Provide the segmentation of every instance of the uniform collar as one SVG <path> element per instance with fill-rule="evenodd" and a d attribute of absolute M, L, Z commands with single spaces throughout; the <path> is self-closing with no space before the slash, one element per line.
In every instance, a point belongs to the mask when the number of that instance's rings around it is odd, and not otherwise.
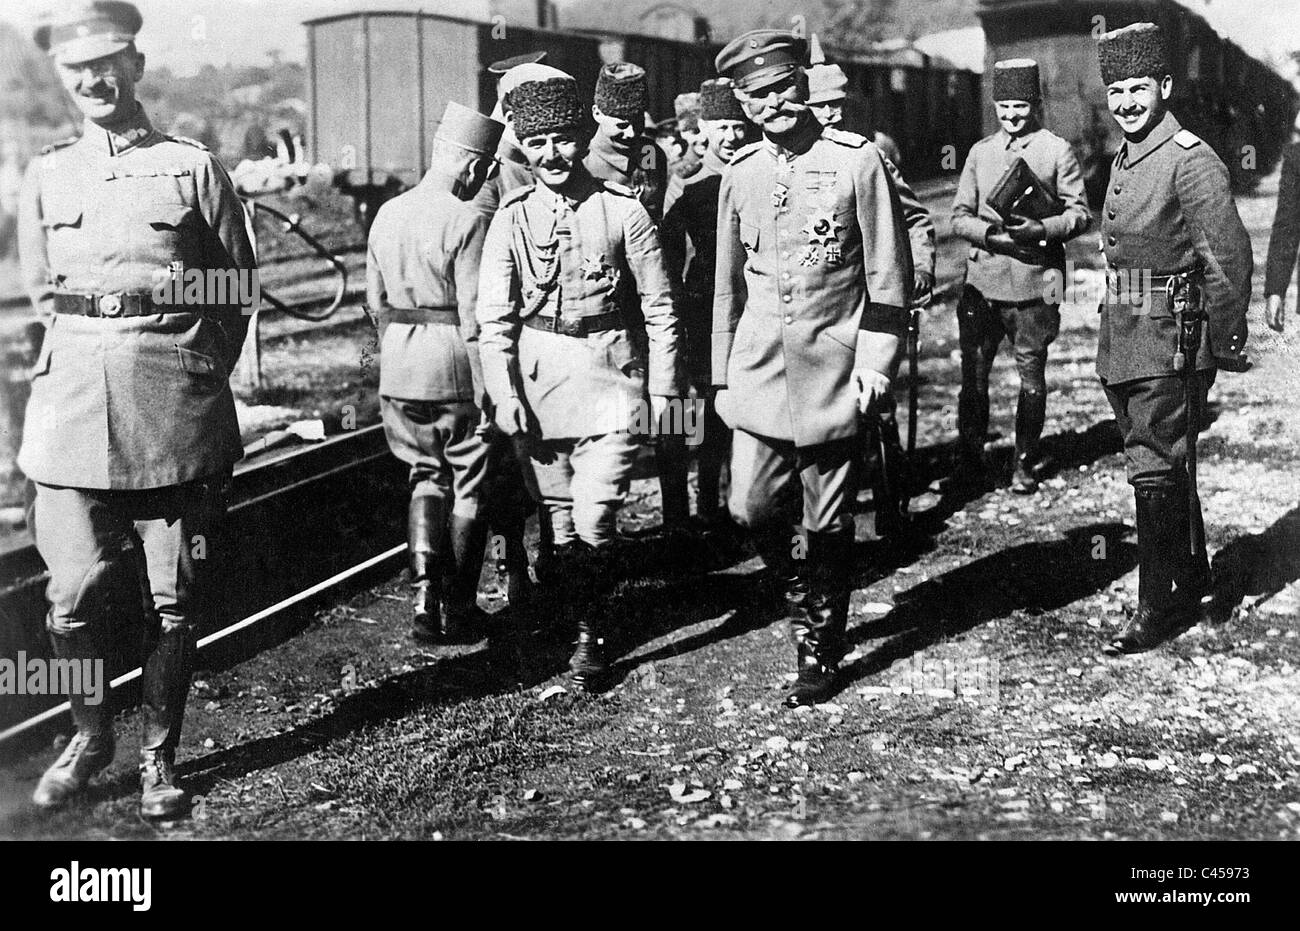
<path fill-rule="evenodd" d="M 1020 151 L 1028 147 L 1044 128 L 1040 126 L 1033 130 L 1018 137 L 1013 137 L 1003 128 L 999 128 L 997 135 L 998 144 L 1001 149 Z"/>
<path fill-rule="evenodd" d="M 141 144 L 153 134 L 154 130 L 142 106 L 137 102 L 135 115 L 107 129 L 87 119 L 84 124 L 83 139 L 94 149 L 112 156 L 119 155 Z"/>
<path fill-rule="evenodd" d="M 808 110 L 791 134 L 788 147 L 780 145 L 765 134 L 763 141 L 764 147 L 775 157 L 793 158 L 804 153 L 810 149 L 817 139 L 821 137 L 826 128 L 821 125 Z"/>
<path fill-rule="evenodd" d="M 553 211 L 557 211 L 562 203 L 573 211 L 591 193 L 596 183 L 593 177 L 583 169 L 580 163 L 574 169 L 581 174 L 581 180 L 569 194 L 560 194 L 539 181 L 535 188 L 536 195 L 543 206 Z"/>
<path fill-rule="evenodd" d="M 1145 138 L 1135 144 L 1126 138 L 1119 150 L 1120 166 L 1131 167 L 1174 137 L 1182 128 L 1178 120 L 1169 110 L 1163 114 L 1162 121 L 1152 128 Z"/>

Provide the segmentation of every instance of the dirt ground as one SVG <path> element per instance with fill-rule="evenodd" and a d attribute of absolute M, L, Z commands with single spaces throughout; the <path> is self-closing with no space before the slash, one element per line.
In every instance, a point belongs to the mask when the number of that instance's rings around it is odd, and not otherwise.
<path fill-rule="evenodd" d="M 759 562 L 728 539 L 674 547 L 657 535 L 657 487 L 638 481 L 623 518 L 627 572 L 603 606 L 619 661 L 617 684 L 600 697 L 578 695 L 564 677 L 566 643 L 537 644 L 522 668 L 490 658 L 482 645 L 425 649 L 406 639 L 406 594 L 399 578 L 319 614 L 303 634 L 234 668 L 197 675 L 180 755 L 182 774 L 199 797 L 192 820 L 157 828 L 135 815 L 134 715 L 123 715 L 119 759 L 77 807 L 43 817 L 25 800 L 54 749 L 0 771 L 0 835 L 28 837 L 305 838 L 1294 838 L 1300 830 L 1300 584 L 1299 319 L 1280 338 L 1262 325 L 1260 285 L 1276 178 L 1238 203 L 1254 239 L 1257 269 L 1251 340 L 1254 370 L 1218 379 L 1201 445 L 1200 482 L 1211 552 L 1220 571 L 1222 617 L 1147 655 L 1111 660 L 1099 651 L 1136 593 L 1132 505 L 1111 415 L 1093 374 L 1096 302 L 1068 305 L 1049 368 L 1048 451 L 1055 462 L 1039 495 L 1021 498 L 1000 487 L 944 519 L 921 513 L 926 535 L 913 547 L 890 545 L 873 536 L 870 495 L 863 497 L 850 633 L 854 646 L 833 701 L 794 713 L 778 707 L 782 689 L 792 677 L 793 647 L 764 594 Z M 944 476 L 953 437 L 959 372 L 953 303 L 961 251 L 948 232 L 945 190 L 930 197 L 942 236 L 941 301 L 926 316 L 919 444 L 925 481 Z M 1003 357 L 995 372 L 992 456 L 1009 468 L 1016 387 L 1013 362 Z M 1071 250 L 1079 261 L 1096 261 L 1094 232 Z M 496 611 L 502 595 L 489 579 L 481 603 Z M 933 509 L 936 495 L 927 492 L 914 506 Z"/>

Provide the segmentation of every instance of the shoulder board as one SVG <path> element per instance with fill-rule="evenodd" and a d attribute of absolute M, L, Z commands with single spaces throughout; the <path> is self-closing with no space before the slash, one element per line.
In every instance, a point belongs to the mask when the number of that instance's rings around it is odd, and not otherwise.
<path fill-rule="evenodd" d="M 521 200 L 534 190 L 536 184 L 527 184 L 511 191 L 502 198 L 499 203 L 498 208 L 504 207 Z"/>
<path fill-rule="evenodd" d="M 71 145 L 77 141 L 79 137 L 73 136 L 44 146 L 40 151 L 40 155 L 48 155 L 60 149 Z"/>
<path fill-rule="evenodd" d="M 171 141 L 182 143 L 190 146 L 205 152 L 210 151 L 206 145 L 195 139 L 188 137 L 164 134 L 164 137 Z"/>
<path fill-rule="evenodd" d="M 734 165 L 745 159 L 759 150 L 762 144 L 761 140 L 746 144 L 736 151 L 731 160 L 730 165 Z"/>
<path fill-rule="evenodd" d="M 855 148 L 861 148 L 869 141 L 866 137 L 856 133 L 832 128 L 827 128 L 823 130 L 822 137 L 829 140 L 848 147 Z"/>
<path fill-rule="evenodd" d="M 619 195 L 633 198 L 637 197 L 636 192 L 627 186 L 617 182 L 602 179 L 601 182 L 605 190 Z"/>
<path fill-rule="evenodd" d="M 1193 133 L 1183 128 L 1175 134 L 1173 138 L 1176 143 L 1185 149 L 1190 149 L 1195 147 L 1201 142 L 1200 138 Z"/>

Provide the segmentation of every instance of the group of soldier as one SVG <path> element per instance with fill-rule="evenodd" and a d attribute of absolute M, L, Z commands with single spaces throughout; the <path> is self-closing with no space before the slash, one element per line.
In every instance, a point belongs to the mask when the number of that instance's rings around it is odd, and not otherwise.
<path fill-rule="evenodd" d="M 487 619 L 475 601 L 490 536 L 511 605 L 496 615 L 492 639 L 544 621 L 577 636 L 570 666 L 577 684 L 596 691 L 610 679 L 601 596 L 612 577 L 616 522 L 646 441 L 653 438 L 668 532 L 738 525 L 757 548 L 796 639 L 796 675 L 786 705 L 815 704 L 833 694 L 846 637 L 863 435 L 892 429 L 894 382 L 910 317 L 934 289 L 935 234 L 932 222 L 880 142 L 837 128 L 847 81 L 797 34 L 760 29 L 727 43 L 699 91 L 686 156 L 674 171 L 646 130 L 647 74 L 629 62 L 604 66 L 589 104 L 573 78 L 532 55 L 497 63 L 498 106 L 490 116 L 450 102 L 437 127 L 425 177 L 379 209 L 368 237 L 367 304 L 379 327 L 382 416 L 391 450 L 410 466 L 409 546 L 414 638 L 434 642 L 479 635 Z M 33 533 L 50 571 L 48 628 L 58 657 L 104 655 L 107 568 L 130 540 L 154 629 L 143 659 L 142 814 L 165 819 L 186 810 L 173 767 L 198 627 L 217 605 L 212 569 L 190 542 L 217 529 L 240 439 L 228 379 L 248 323 L 241 306 L 159 306 L 148 291 L 157 268 L 254 268 L 239 202 L 217 160 L 197 144 L 156 132 L 133 95 L 145 62 L 133 43 L 141 15 L 127 2 L 95 0 L 50 21 L 37 34 L 87 121 L 81 138 L 48 149 L 30 167 L 23 194 L 20 239 L 24 275 L 48 330 L 34 375 L 21 466 L 35 485 Z M 1109 650 L 1145 651 L 1193 621 L 1210 581 L 1189 454 L 1199 410 L 1218 367 L 1242 368 L 1252 255 L 1219 158 L 1167 111 L 1173 83 L 1160 30 L 1144 23 L 1103 35 L 1097 49 L 1110 108 L 1123 132 L 1102 217 L 1101 246 L 1111 269 L 1147 269 L 1155 284 L 1140 306 L 1116 292 L 1101 303 L 1098 372 L 1121 429 L 1138 509 L 1139 604 Z M 971 243 L 959 309 L 962 362 L 957 489 L 985 488 L 990 368 L 1003 337 L 1012 341 L 1020 377 L 1013 492 L 1035 492 L 1047 398 L 1045 360 L 1061 319 L 1043 284 L 1064 266 L 1063 243 L 1090 225 L 1079 165 L 1068 143 L 1042 127 L 1038 65 L 1021 58 L 997 63 L 991 76 L 1000 129 L 971 149 L 954 201 L 954 232 Z M 71 697 L 77 732 L 34 792 L 39 806 L 62 805 L 114 757 L 114 735 L 108 710 Z M 1002 216 L 987 198 L 1013 159 L 1022 158 L 1063 207 L 1049 217 Z M 695 522 L 688 520 L 687 446 L 671 415 L 690 396 L 702 419 Z M 537 512 L 540 542 L 531 575 L 524 523 Z M 725 514 L 719 499 L 723 464 L 730 472 Z"/>

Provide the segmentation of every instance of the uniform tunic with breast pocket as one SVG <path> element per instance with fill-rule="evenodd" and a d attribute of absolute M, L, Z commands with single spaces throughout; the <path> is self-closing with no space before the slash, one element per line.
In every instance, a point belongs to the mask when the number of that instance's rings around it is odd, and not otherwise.
<path fill-rule="evenodd" d="M 239 357 L 248 322 L 239 296 L 256 291 L 253 277 L 223 276 L 224 295 L 209 287 L 218 277 L 205 275 L 202 302 L 192 303 L 179 287 L 165 292 L 186 302 L 185 311 L 113 318 L 54 313 L 54 294 L 158 293 L 160 275 L 184 282 L 187 271 L 256 269 L 242 206 L 223 168 L 203 146 L 154 131 L 141 109 L 133 123 L 110 133 L 88 122 L 82 138 L 50 149 L 32 161 L 24 182 L 20 214 L 20 256 L 26 287 L 47 329 L 33 377 L 19 466 L 31 479 L 44 484 L 96 489 L 145 489 L 171 485 L 225 472 L 243 453 L 228 375 Z"/>

